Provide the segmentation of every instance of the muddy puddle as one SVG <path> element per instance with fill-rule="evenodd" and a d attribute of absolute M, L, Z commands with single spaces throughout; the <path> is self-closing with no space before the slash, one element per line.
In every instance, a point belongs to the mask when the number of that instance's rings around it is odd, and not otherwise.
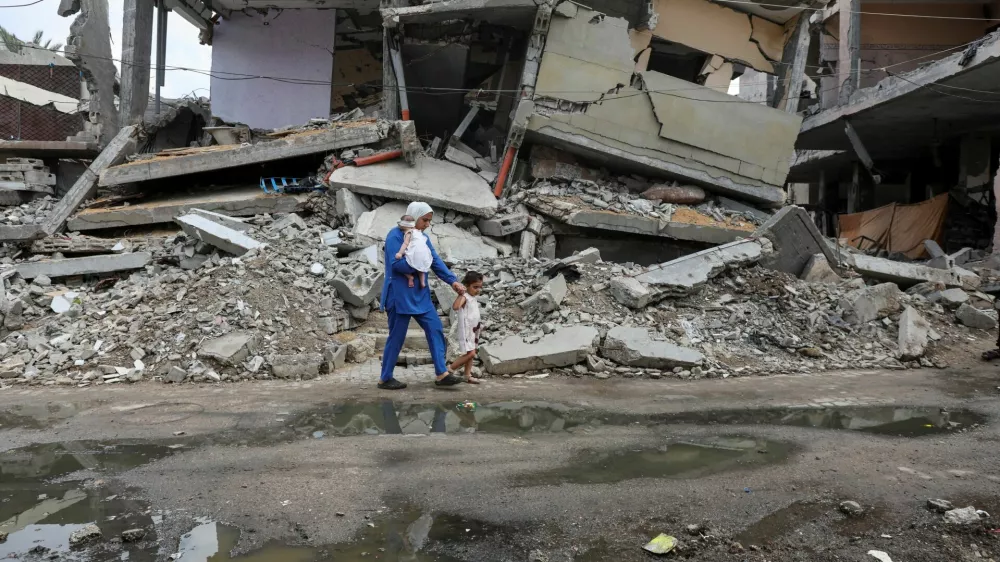
<path fill-rule="evenodd" d="M 940 408 L 928 407 L 864 406 L 839 408 L 800 408 L 778 409 L 733 410 L 694 412 L 670 415 L 663 418 L 663 422 L 689 423 L 711 425 L 774 425 L 857 431 L 887 436 L 914 437 L 952 433 L 973 428 L 986 422 L 986 416 L 967 410 L 948 410 Z"/>
<path fill-rule="evenodd" d="M 522 485 L 537 485 L 566 483 L 581 484 L 605 484 L 640 478 L 697 478 L 725 472 L 759 467 L 782 462 L 793 453 L 793 446 L 787 443 L 734 436 L 713 438 L 697 441 L 672 442 L 653 448 L 639 448 L 608 451 L 586 451 L 576 456 L 563 467 L 532 474 L 521 480 Z"/>
<path fill-rule="evenodd" d="M 365 402 L 338 404 L 308 411 L 289 420 L 289 424 L 299 436 L 315 438 L 367 435 L 398 434 L 469 433 L 479 432 L 503 434 L 547 433 L 569 432 L 606 423 L 612 417 L 598 412 L 575 409 L 561 404 L 542 402 L 504 402 L 485 404 L 454 402 L 427 404 L 404 404 L 386 400 L 378 402 Z"/>
<path fill-rule="evenodd" d="M 43 405 L 16 405 L 0 410 L 0 430 L 15 428 L 32 429 L 45 429 L 66 421 L 82 412 L 91 408 L 98 404 L 97 402 L 49 402 Z"/>

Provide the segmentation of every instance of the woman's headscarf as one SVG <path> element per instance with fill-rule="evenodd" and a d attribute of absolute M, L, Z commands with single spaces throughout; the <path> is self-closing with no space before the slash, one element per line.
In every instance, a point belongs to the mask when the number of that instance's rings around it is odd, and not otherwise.
<path fill-rule="evenodd" d="M 411 202 L 406 209 L 406 215 L 412 216 L 416 220 L 428 214 L 434 213 L 432 209 L 427 203 L 421 202 Z"/>

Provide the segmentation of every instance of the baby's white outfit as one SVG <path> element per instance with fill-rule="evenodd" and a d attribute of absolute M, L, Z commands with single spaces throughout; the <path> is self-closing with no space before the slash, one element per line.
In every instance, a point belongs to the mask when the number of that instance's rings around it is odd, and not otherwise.
<path fill-rule="evenodd" d="M 457 337 L 460 354 L 464 354 L 477 349 L 477 335 L 474 330 L 480 323 L 481 319 L 479 304 L 475 297 L 466 293 L 466 299 L 465 306 L 459 309 L 456 316 L 457 328 L 456 339 Z"/>
<path fill-rule="evenodd" d="M 411 235 L 410 242 L 405 251 L 405 258 L 407 263 L 415 270 L 426 273 L 430 270 L 433 259 L 427 241 L 427 237 L 422 231 L 415 228 L 409 231 Z"/>

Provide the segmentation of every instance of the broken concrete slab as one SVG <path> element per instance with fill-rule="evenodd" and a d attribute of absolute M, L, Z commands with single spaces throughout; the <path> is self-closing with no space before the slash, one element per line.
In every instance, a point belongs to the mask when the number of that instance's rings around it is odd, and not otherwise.
<path fill-rule="evenodd" d="M 947 257 L 947 255 L 936 241 L 928 239 L 923 242 L 923 244 L 930 258 L 934 258 Z"/>
<path fill-rule="evenodd" d="M 959 288 L 953 288 L 935 292 L 927 295 L 927 299 L 932 302 L 939 302 L 943 305 L 950 308 L 955 308 L 969 301 L 970 297 L 965 291 Z"/>
<path fill-rule="evenodd" d="M 754 263 L 761 259 L 766 253 L 761 242 L 752 240 L 740 240 L 694 253 L 665 263 L 650 267 L 647 271 L 635 277 L 640 283 L 654 287 L 654 291 L 676 296 L 683 296 L 691 293 L 707 281 L 729 268 Z"/>
<path fill-rule="evenodd" d="M 50 254 L 54 253 L 73 254 L 122 253 L 129 245 L 120 240 L 99 238 L 85 235 L 75 235 L 71 236 L 56 235 L 33 242 L 30 248 L 33 254 Z"/>
<path fill-rule="evenodd" d="M 845 295 L 839 303 L 842 310 L 844 320 L 851 323 L 861 324 L 887 316 L 899 310 L 902 293 L 894 283 L 884 283 L 877 285 L 855 290 Z"/>
<path fill-rule="evenodd" d="M 773 252 L 759 260 L 761 266 L 799 276 L 813 256 L 821 253 L 826 257 L 828 264 L 837 264 L 837 258 L 805 210 L 797 206 L 785 206 L 754 232 L 753 239 L 766 238 L 772 243 Z"/>
<path fill-rule="evenodd" d="M 704 360 L 702 353 L 694 349 L 679 346 L 667 341 L 656 339 L 646 328 L 618 326 L 609 331 L 601 348 L 601 356 L 622 365 L 648 368 L 665 369 L 676 367 L 689 367 L 700 365 Z"/>
<path fill-rule="evenodd" d="M 209 339 L 203 342 L 197 352 L 198 357 L 216 361 L 227 366 L 237 366 L 247 360 L 256 351 L 258 344 L 257 338 L 253 333 L 243 332 L 232 332 L 220 337 Z"/>
<path fill-rule="evenodd" d="M 956 310 L 956 318 L 964 325 L 971 328 L 978 329 L 991 330 L 997 328 L 997 312 L 994 310 L 982 310 L 974 307 L 968 304 L 963 304 Z"/>
<path fill-rule="evenodd" d="M 567 294 L 567 287 L 565 277 L 561 274 L 547 282 L 543 288 L 523 301 L 518 304 L 524 310 L 537 310 L 544 313 L 548 313 L 557 309 Z"/>
<path fill-rule="evenodd" d="M 853 268 L 867 278 L 894 282 L 901 286 L 906 287 L 925 281 L 941 283 L 950 287 L 962 287 L 968 290 L 974 290 L 979 287 L 981 281 L 978 275 L 967 270 L 957 267 L 946 270 L 938 269 L 919 264 L 899 262 L 865 255 L 859 254 L 853 256 Z"/>
<path fill-rule="evenodd" d="M 191 214 L 178 217 L 175 221 L 184 231 L 187 235 L 195 239 L 200 240 L 235 256 L 240 256 L 251 250 L 259 249 L 265 245 L 241 232 L 222 225 L 199 215 Z"/>
<path fill-rule="evenodd" d="M 175 217 L 188 213 L 195 209 L 214 212 L 233 217 L 243 217 L 264 214 L 290 213 L 304 209 L 306 197 L 296 195 L 266 195 L 258 188 L 238 188 L 233 189 L 155 199 L 151 201 L 123 206 L 85 209 L 69 220 L 66 227 L 71 231 L 86 231 L 98 229 L 147 225 L 173 222 Z"/>
<path fill-rule="evenodd" d="M 291 134 L 277 140 L 262 142 L 249 146 L 233 145 L 189 149 L 179 155 L 162 154 L 150 159 L 139 160 L 106 169 L 100 175 L 100 186 L 117 185 L 251 165 L 308 155 L 332 152 L 351 147 L 374 143 L 386 139 L 391 128 L 387 123 L 355 122 L 337 128 L 307 130 Z"/>
<path fill-rule="evenodd" d="M 901 360 L 908 361 L 915 360 L 923 356 L 928 340 L 930 325 L 928 321 L 924 318 L 912 307 L 906 306 L 898 321 L 898 344 Z"/>
<path fill-rule="evenodd" d="M 255 229 L 254 225 L 238 218 L 202 209 L 191 209 L 189 214 L 194 214 L 231 229 L 245 233 Z"/>
<path fill-rule="evenodd" d="M 666 294 L 654 292 L 650 288 L 643 284 L 633 277 L 616 277 L 611 280 L 609 284 L 609 289 L 610 293 L 615 300 L 623 305 L 633 309 L 640 309 L 644 308 L 655 301 L 666 297 Z"/>
<path fill-rule="evenodd" d="M 60 201 L 51 211 L 42 227 L 46 235 L 51 235 L 62 229 L 66 222 L 76 209 L 86 200 L 92 197 L 96 191 L 97 187 L 98 174 L 105 172 L 107 168 L 124 160 L 125 156 L 135 150 L 136 142 L 136 127 L 130 125 L 120 129 L 116 135 L 86 169 Z"/>
<path fill-rule="evenodd" d="M 373 267 L 360 263 L 349 265 L 336 270 L 329 282 L 336 290 L 339 297 L 347 303 L 357 306 L 368 305 L 378 297 L 381 291 L 385 273 L 379 268 Z"/>
<path fill-rule="evenodd" d="M 330 178 L 331 187 L 348 189 L 354 192 L 410 202 L 423 201 L 434 207 L 453 210 L 481 217 L 490 218 L 496 213 L 498 203 L 487 182 L 473 171 L 453 163 L 420 156 L 412 167 L 401 161 L 397 160 L 360 167 L 347 166 L 334 171 Z"/>
<path fill-rule="evenodd" d="M 591 326 L 577 325 L 557 328 L 554 332 L 543 337 L 533 344 L 525 343 L 521 336 L 512 336 L 495 343 L 486 344 L 480 348 L 479 354 L 486 372 L 496 375 L 515 374 L 540 369 L 569 366 L 585 361 L 588 354 L 593 353 L 599 339 L 599 332 Z"/>
<path fill-rule="evenodd" d="M 840 276 L 829 264 L 825 255 L 821 254 L 815 254 L 806 264 L 800 276 L 802 280 L 812 283 L 820 283 L 835 284 L 843 280 Z"/>
<path fill-rule="evenodd" d="M 98 274 L 142 268 L 151 261 L 152 255 L 148 252 L 137 252 L 112 255 L 105 255 L 27 262 L 16 265 L 15 269 L 20 276 L 26 279 L 32 279 L 40 275 L 44 275 L 50 278 Z"/>
<path fill-rule="evenodd" d="M 724 209 L 741 213 L 751 216 L 758 220 L 765 222 L 774 216 L 770 213 L 736 200 L 722 196 L 717 197 L 718 204 Z"/>
<path fill-rule="evenodd" d="M 537 248 L 538 240 L 543 224 L 537 217 L 530 217 L 527 228 L 521 234 L 519 248 L 519 255 L 522 259 L 527 260 L 534 258 Z"/>
<path fill-rule="evenodd" d="M 453 146 L 448 146 L 445 151 L 444 158 L 449 161 L 462 166 L 471 170 L 478 170 L 475 157 Z"/>
<path fill-rule="evenodd" d="M 453 224 L 447 223 L 435 223 L 425 231 L 432 245 L 442 259 L 449 262 L 485 258 L 497 258 L 498 250 L 485 242 L 483 238 L 475 235 Z M 375 240 L 384 241 L 388 233 L 397 226 L 398 221 L 405 212 L 407 204 L 399 201 L 392 201 L 374 210 L 361 214 L 354 229 L 354 233 Z"/>
<path fill-rule="evenodd" d="M 500 216 L 489 219 L 482 219 L 477 222 L 477 226 L 483 235 L 497 237 L 502 237 L 522 231 L 526 229 L 530 218 L 528 214 L 523 212 L 517 212 Z"/>
<path fill-rule="evenodd" d="M 589 228 L 644 235 L 665 237 L 710 244 L 725 244 L 741 238 L 749 237 L 752 232 L 709 225 L 692 224 L 676 221 L 668 221 L 656 217 L 587 208 L 556 197 L 535 195 L 525 199 L 525 204 L 535 210 L 565 224 L 582 228 Z"/>

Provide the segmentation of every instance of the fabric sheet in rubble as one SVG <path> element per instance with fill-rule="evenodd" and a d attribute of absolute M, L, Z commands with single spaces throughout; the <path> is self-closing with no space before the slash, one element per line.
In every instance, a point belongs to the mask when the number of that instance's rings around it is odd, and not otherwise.
<path fill-rule="evenodd" d="M 860 213 L 839 215 L 840 238 L 846 239 L 850 245 L 863 250 L 869 250 L 875 248 L 885 249 L 891 252 L 901 252 L 911 259 L 925 258 L 926 251 L 923 244 L 924 240 L 930 239 L 941 243 L 943 224 L 947 213 L 948 203 L 948 194 L 943 194 L 919 203 L 906 205 L 894 203 Z"/>

